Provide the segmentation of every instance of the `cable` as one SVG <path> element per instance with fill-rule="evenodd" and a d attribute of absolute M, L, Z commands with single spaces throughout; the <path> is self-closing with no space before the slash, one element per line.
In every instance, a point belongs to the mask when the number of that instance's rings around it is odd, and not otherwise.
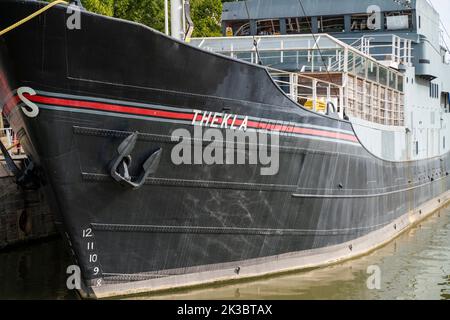
<path fill-rule="evenodd" d="M 302 10 L 308 24 L 311 34 L 312 35 L 316 45 L 323 64 L 327 73 L 329 80 L 329 82 L 333 83 L 331 75 L 329 72 L 328 67 L 323 56 L 317 40 L 315 35 L 313 31 L 310 19 L 308 19 L 308 16 L 304 8 L 303 4 L 301 0 L 298 0 L 300 6 Z"/>
<path fill-rule="evenodd" d="M 262 65 L 262 61 L 259 52 L 258 47 L 258 43 L 256 40 L 255 35 L 253 35 L 250 29 L 250 33 L 252 34 L 253 39 L 253 44 L 255 48 L 256 53 L 258 60 L 258 64 Z M 247 3 L 247 0 L 244 1 L 244 2 L 247 14 L 249 21 L 249 28 L 251 29 L 251 18 Z"/>
<path fill-rule="evenodd" d="M 15 23 L 9 27 L 0 31 L 0 36 L 1 36 L 14 29 L 31 20 L 32 19 L 48 10 L 54 6 L 62 3 L 67 4 L 67 2 L 62 0 L 57 0 L 51 3 L 50 3 L 44 7 L 30 15 Z"/>

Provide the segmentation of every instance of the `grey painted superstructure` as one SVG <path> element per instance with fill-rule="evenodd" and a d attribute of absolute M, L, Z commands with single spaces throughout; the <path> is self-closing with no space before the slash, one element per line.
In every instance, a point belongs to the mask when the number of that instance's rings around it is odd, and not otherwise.
<path fill-rule="evenodd" d="M 378 5 L 387 11 L 404 10 L 405 6 L 399 3 L 393 1 L 379 0 L 356 0 L 352 1 L 340 0 L 302 0 L 305 12 L 311 16 L 328 15 L 344 14 L 361 13 L 365 13 L 367 8 L 372 5 Z M 247 0 L 247 5 L 251 19 L 286 18 L 300 16 L 305 16 L 298 0 Z M 224 3 L 222 17 L 222 21 L 239 20 L 247 20 L 248 16 L 244 0 Z"/>
<path fill-rule="evenodd" d="M 446 153 L 450 150 L 450 55 L 448 47 L 441 36 L 439 14 L 427 0 L 400 1 L 382 0 L 336 1 L 332 0 L 249 0 L 225 3 L 222 16 L 222 24 L 225 35 L 230 27 L 235 35 L 260 36 L 269 36 L 282 40 L 297 34 L 307 35 L 312 32 L 318 36 L 310 38 L 319 47 L 320 35 L 325 33 L 352 46 L 376 59 L 379 63 L 403 74 L 404 100 L 404 122 L 399 126 L 387 126 L 375 124 L 360 116 L 350 117 L 361 140 L 374 154 L 385 159 L 399 161 L 429 158 Z M 368 25 L 370 18 L 379 7 L 381 22 L 378 27 L 371 29 Z M 279 63 L 275 68 L 285 70 L 291 68 Z M 410 44 L 409 54 L 404 47 L 408 40 Z M 233 37 L 229 37 L 224 41 L 233 42 Z M 399 54 L 394 56 L 398 44 Z M 343 87 L 348 86 L 344 80 Z"/>

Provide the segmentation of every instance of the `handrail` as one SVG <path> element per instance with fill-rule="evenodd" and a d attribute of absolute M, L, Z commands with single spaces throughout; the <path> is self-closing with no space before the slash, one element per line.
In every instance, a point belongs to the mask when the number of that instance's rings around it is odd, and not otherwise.
<path fill-rule="evenodd" d="M 339 40 L 355 40 L 349 45 L 363 52 L 364 53 L 373 57 L 389 57 L 393 62 L 398 63 L 403 62 L 411 66 L 413 57 L 412 52 L 415 48 L 412 48 L 412 42 L 410 39 L 402 38 L 399 36 L 392 34 L 384 34 L 380 35 L 373 34 L 369 35 L 365 35 L 359 38 L 342 38 Z M 387 38 L 386 39 L 390 38 L 391 44 L 371 44 L 371 40 L 376 40 L 377 37 Z M 379 48 L 390 48 L 392 49 L 390 53 L 372 53 L 370 49 L 376 49 Z M 360 42 L 359 46 L 355 45 Z"/>
<path fill-rule="evenodd" d="M 273 81 L 283 90 L 290 99 L 297 103 L 299 103 L 301 99 L 305 100 L 310 103 L 313 111 L 319 112 L 317 105 L 321 102 L 327 106 L 329 102 L 337 102 L 339 107 L 343 107 L 344 99 L 344 92 L 343 87 L 334 83 L 308 76 L 302 74 L 279 70 L 274 68 L 266 67 L 267 70 L 272 77 Z M 311 80 L 311 86 L 299 83 L 300 78 Z M 310 94 L 305 94 L 305 92 L 299 93 L 299 88 L 310 90 Z M 285 80 L 276 79 L 277 76 L 281 76 L 289 79 L 289 81 Z M 326 95 L 318 94 L 318 90 L 326 90 Z M 331 90 L 336 90 L 339 92 L 333 95 Z M 289 89 L 289 93 L 282 89 L 288 87 Z M 326 106 L 322 112 L 328 112 Z M 326 98 L 324 102 L 320 100 Z M 321 84 L 326 86 L 320 86 Z M 342 110 L 344 109 L 340 108 L 338 109 Z"/>
<path fill-rule="evenodd" d="M 270 67 L 266 67 L 268 70 L 270 74 L 276 74 L 287 75 L 296 74 L 298 73 L 294 73 L 286 71 L 285 71 Z M 333 86 L 340 87 L 342 87 L 332 82 L 330 82 L 326 80 L 319 79 L 303 74 L 299 74 L 300 77 L 305 78 L 312 80 L 317 80 L 317 81 L 332 85 Z"/>
<path fill-rule="evenodd" d="M 344 71 L 346 63 L 345 58 L 346 56 L 345 51 L 356 53 L 357 55 L 383 66 L 380 60 L 385 61 L 391 61 L 411 65 L 412 59 L 412 51 L 411 40 L 390 36 L 392 43 L 388 45 L 382 44 L 371 44 L 372 35 L 358 38 L 353 44 L 354 45 L 359 43 L 359 47 L 355 47 L 344 42 L 327 34 L 321 34 L 319 38 L 314 39 L 311 35 L 291 35 L 269 36 L 256 36 L 257 41 L 261 42 L 256 49 L 253 41 L 250 41 L 253 37 L 226 37 L 194 38 L 191 43 L 205 50 L 216 52 L 253 63 L 258 63 L 260 58 L 273 60 L 282 63 L 288 58 L 295 59 L 291 54 L 297 53 L 297 59 L 304 59 L 308 53 L 308 63 L 307 68 L 314 68 L 326 69 L 326 71 Z M 320 51 L 329 50 L 336 50 L 336 54 L 331 54 L 326 65 L 322 65 L 319 61 L 317 62 L 309 56 L 319 50 L 315 44 L 320 43 Z M 257 49 L 259 53 L 270 52 L 279 52 L 278 56 L 265 57 L 255 54 Z M 382 55 L 375 51 L 376 47 L 390 52 Z M 235 57 L 242 53 L 248 53 L 252 54 L 247 58 Z M 395 50 L 388 50 L 396 44 Z M 392 71 L 401 74 L 397 69 Z"/>
<path fill-rule="evenodd" d="M 203 49 L 203 44 L 210 41 L 219 40 L 227 41 L 236 40 L 240 41 L 247 40 L 253 44 L 254 38 L 258 40 L 273 39 L 275 38 L 288 40 L 291 39 L 300 39 L 302 38 L 309 39 L 313 42 L 317 42 L 311 34 L 290 34 L 288 35 L 279 35 L 275 36 L 271 35 L 265 35 L 251 36 L 225 37 L 222 36 L 218 37 L 206 37 L 192 38 L 191 42 L 200 41 L 202 45 L 198 47 Z M 327 39 L 333 42 L 338 46 L 344 49 L 347 48 L 355 53 L 359 54 L 368 59 L 370 59 L 376 62 L 375 59 L 351 46 L 340 40 L 326 33 L 320 34 L 321 39 Z M 321 45 L 320 48 L 322 50 L 327 49 Z M 337 49 L 335 46 L 331 49 Z"/>

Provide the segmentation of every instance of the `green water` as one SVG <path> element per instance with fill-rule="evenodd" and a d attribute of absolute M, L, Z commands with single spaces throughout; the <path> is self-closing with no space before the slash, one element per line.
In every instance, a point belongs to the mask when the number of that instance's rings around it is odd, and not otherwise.
<path fill-rule="evenodd" d="M 162 295 L 141 296 L 133 299 L 445 299 L 450 300 L 450 207 L 447 207 L 384 247 L 364 257 L 329 267 L 236 284 L 183 291 Z M 22 249 L 0 253 L 0 298 L 70 299 L 78 297 L 72 292 L 68 292 L 65 286 L 66 277 L 65 270 L 70 263 L 60 240 L 54 240 Z M 378 266 L 380 271 L 380 289 L 367 289 L 368 266 Z"/>

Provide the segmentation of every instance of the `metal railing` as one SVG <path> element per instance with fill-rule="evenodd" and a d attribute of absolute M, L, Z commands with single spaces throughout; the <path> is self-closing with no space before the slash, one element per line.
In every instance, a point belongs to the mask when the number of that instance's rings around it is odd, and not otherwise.
<path fill-rule="evenodd" d="M 359 38 L 340 38 L 340 40 L 355 40 L 349 44 L 350 46 L 363 53 L 367 55 L 370 55 L 370 43 L 371 39 L 365 36 L 363 36 Z"/>
<path fill-rule="evenodd" d="M 368 36 L 366 35 L 359 38 L 343 38 L 340 40 L 355 40 L 349 45 L 354 48 L 374 58 L 379 61 L 389 61 L 396 64 L 404 64 L 411 67 L 413 57 L 412 52 L 413 50 L 412 45 L 412 41 L 408 39 L 402 38 L 396 35 L 374 35 L 376 34 Z M 374 44 L 372 41 L 378 38 L 376 37 L 389 39 L 388 44 Z"/>
<path fill-rule="evenodd" d="M 293 101 L 315 112 L 322 113 L 328 113 L 328 106 L 331 102 L 336 109 L 335 112 L 339 112 L 343 110 L 344 96 L 344 91 L 342 86 L 323 80 L 297 73 L 294 73 L 267 67 L 269 73 L 274 81 L 286 94 Z"/>
<path fill-rule="evenodd" d="M 309 35 L 265 36 L 256 37 L 200 38 L 192 40 L 191 44 L 204 49 L 254 64 L 263 64 L 274 81 L 291 100 L 313 111 L 321 113 L 328 113 L 332 103 L 341 118 L 351 110 L 349 106 L 351 89 L 347 84 L 347 80 L 351 75 L 365 86 L 374 81 L 379 84 L 378 88 L 389 88 L 403 92 L 403 86 L 397 86 L 397 82 L 403 84 L 403 75 L 399 72 L 376 60 L 407 63 L 411 63 L 411 41 L 388 34 L 378 39 L 378 43 L 373 44 L 370 37 L 350 38 L 346 39 L 351 45 L 326 34 L 322 34 L 316 38 Z M 367 117 L 372 106 L 364 101 L 365 95 L 359 95 L 359 90 L 356 98 L 352 98 L 362 116 Z M 383 68 L 385 78 L 381 79 L 381 71 L 374 77 L 368 73 L 369 62 L 377 64 L 379 68 Z M 383 52 L 383 57 L 376 59 L 373 52 L 376 48 L 375 56 Z M 395 88 L 391 87 L 390 78 L 395 79 Z M 398 112 L 389 109 L 385 108 L 389 112 Z M 321 52 L 316 54 L 320 45 Z M 399 114 L 403 113 L 403 109 L 398 111 Z M 326 82 L 325 77 L 331 79 Z"/>

